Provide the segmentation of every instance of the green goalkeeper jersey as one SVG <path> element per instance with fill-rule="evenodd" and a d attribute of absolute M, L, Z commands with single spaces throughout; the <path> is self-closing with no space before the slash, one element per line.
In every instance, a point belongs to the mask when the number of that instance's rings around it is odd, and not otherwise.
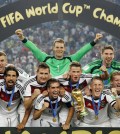
<path fill-rule="evenodd" d="M 53 56 L 49 55 L 42 51 L 38 48 L 37 48 L 35 44 L 30 41 L 26 39 L 25 39 L 22 41 L 26 47 L 30 49 L 35 57 L 41 62 L 46 62 L 47 66 L 48 64 L 50 68 L 50 70 L 52 77 L 55 77 L 63 74 L 67 72 L 68 72 L 70 63 L 73 61 L 75 61 L 79 62 L 84 55 L 89 51 L 92 49 L 95 44 L 95 42 L 94 41 L 85 45 L 78 51 L 74 54 L 67 57 L 63 57 L 62 59 L 57 59 Z"/>
<path fill-rule="evenodd" d="M 82 68 L 83 73 L 90 73 L 96 76 L 100 76 L 100 74 L 104 73 L 99 69 L 102 65 L 102 60 L 96 60 L 86 65 Z M 112 72 L 116 71 L 120 71 L 120 62 L 114 61 L 112 61 L 111 66 L 108 68 L 107 69 L 108 72 L 111 76 Z M 107 87 L 111 86 L 110 85 L 110 76 L 109 79 L 104 81 L 104 85 Z"/>

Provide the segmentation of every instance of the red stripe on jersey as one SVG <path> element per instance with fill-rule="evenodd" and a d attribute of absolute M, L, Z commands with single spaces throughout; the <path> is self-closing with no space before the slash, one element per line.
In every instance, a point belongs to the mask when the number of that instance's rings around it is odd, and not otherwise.
<path fill-rule="evenodd" d="M 5 100 L 3 101 L 9 102 L 11 94 L 7 94 L 7 93 L 1 90 L 0 95 L 0 99 Z M 20 96 L 19 89 L 18 91 L 14 93 L 12 101 L 17 100 L 17 99 L 21 97 Z"/>
<path fill-rule="evenodd" d="M 77 87 L 72 87 L 72 89 L 71 89 L 70 85 L 62 85 L 65 90 L 70 93 L 71 93 L 71 90 L 75 89 Z M 81 89 L 81 90 L 87 86 L 88 85 L 86 80 L 83 81 L 83 82 L 79 84 L 79 89 Z"/>
<path fill-rule="evenodd" d="M 83 82 L 79 84 L 79 89 L 81 89 L 81 90 L 87 86 L 88 85 L 86 80 L 83 81 Z"/>
<path fill-rule="evenodd" d="M 68 92 L 71 93 L 71 89 L 69 85 L 65 86 L 63 84 L 63 88 Z"/>
<path fill-rule="evenodd" d="M 46 86 L 44 87 L 38 87 L 30 85 L 31 87 L 31 95 L 33 93 L 35 89 L 40 89 L 40 91 L 41 93 L 46 90 L 47 90 Z"/>
<path fill-rule="evenodd" d="M 92 100 L 90 100 L 86 98 L 84 98 L 85 102 L 85 105 L 86 107 L 91 109 L 94 110 L 93 103 L 92 105 Z M 104 108 L 108 102 L 107 103 L 106 97 L 106 95 L 103 100 L 101 100 L 100 110 Z M 96 107 L 98 107 L 98 103 L 95 102 Z"/>
<path fill-rule="evenodd" d="M 4 75 L 0 75 L 0 80 L 2 80 L 3 79 L 4 81 Z"/>

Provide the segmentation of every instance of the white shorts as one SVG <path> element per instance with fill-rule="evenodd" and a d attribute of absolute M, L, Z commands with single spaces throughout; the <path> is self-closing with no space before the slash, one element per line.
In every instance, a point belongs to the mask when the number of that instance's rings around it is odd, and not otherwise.
<path fill-rule="evenodd" d="M 16 127 L 18 124 L 18 116 L 17 112 L 13 112 L 15 113 L 7 114 L 0 114 L 0 127 Z"/>
<path fill-rule="evenodd" d="M 111 126 L 114 127 L 120 127 L 120 118 L 119 116 L 117 120 L 117 118 L 113 119 L 110 119 Z"/>
<path fill-rule="evenodd" d="M 44 115 L 42 114 L 40 118 L 40 126 L 43 127 L 59 127 L 60 125 L 59 120 L 58 122 L 58 117 L 56 117 L 56 122 L 53 122 L 53 117 L 49 115 Z"/>
<path fill-rule="evenodd" d="M 106 121 L 106 122 L 95 125 L 93 124 L 88 124 L 81 122 L 79 127 L 111 127 L 111 125 L 109 121 Z"/>
<path fill-rule="evenodd" d="M 69 109 L 66 107 L 62 107 L 62 108 L 59 113 L 59 120 L 60 124 L 65 124 L 68 114 Z M 71 121 L 71 125 L 72 127 L 76 127 L 77 116 L 75 111 L 73 117 Z"/>
<path fill-rule="evenodd" d="M 68 108 L 64 106 L 63 106 L 59 113 L 59 121 L 61 124 L 65 124 L 66 119 L 67 119 L 68 112 Z"/>

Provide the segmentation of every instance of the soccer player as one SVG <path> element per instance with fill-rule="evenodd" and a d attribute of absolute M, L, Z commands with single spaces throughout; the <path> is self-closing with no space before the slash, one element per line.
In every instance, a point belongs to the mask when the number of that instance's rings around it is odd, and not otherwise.
<path fill-rule="evenodd" d="M 91 96 L 87 96 L 87 95 L 84 96 L 85 104 L 86 111 L 88 112 L 88 115 L 83 118 L 81 122 L 79 127 L 109 127 L 111 126 L 109 121 L 108 112 L 108 105 L 110 104 L 114 109 L 119 110 L 120 108 L 120 100 L 119 98 L 115 99 L 112 95 L 104 94 L 102 93 L 104 86 L 102 79 L 99 77 L 94 77 L 92 80 L 91 84 L 90 85 L 91 92 Z M 80 106 L 76 106 L 77 111 L 78 109 L 78 114 L 80 114 L 79 112 L 81 111 L 81 107 Z M 112 90 L 113 94 L 116 94 L 116 90 L 114 89 Z"/>
<path fill-rule="evenodd" d="M 101 59 L 99 59 L 88 64 L 84 67 L 83 68 L 83 73 L 99 74 L 102 74 L 101 70 L 99 69 L 102 65 L 106 66 L 107 69 L 109 74 L 109 75 L 113 74 L 111 73 L 115 71 L 120 71 L 120 62 L 115 61 L 113 60 L 114 58 L 114 52 L 115 54 L 114 48 L 110 45 L 108 45 L 104 47 L 103 48 L 101 52 Z M 110 77 L 109 78 L 109 79 L 104 81 L 104 85 L 106 86 L 107 89 L 110 85 Z"/>
<path fill-rule="evenodd" d="M 8 64 L 7 57 L 6 53 L 5 53 L 2 51 L 0 51 L 0 80 L 1 82 L 4 81 L 4 75 L 5 67 L 10 66 L 14 67 L 14 65 L 12 64 Z M 18 68 L 16 68 L 19 74 L 18 79 L 17 77 L 17 81 L 20 81 L 24 86 L 25 80 L 26 82 L 29 77 L 29 76 L 23 69 L 16 67 Z M 23 116 L 23 114 L 24 108 L 23 103 L 21 99 L 21 104 L 20 104 L 18 109 L 17 109 L 19 114 L 18 118 L 21 118 L 19 117 Z M 22 119 L 17 119 L 20 120 Z"/>
<path fill-rule="evenodd" d="M 19 74 L 16 68 L 12 66 L 9 66 L 5 68 L 4 73 L 4 81 L 0 83 L 0 127 L 16 127 L 18 124 L 18 116 L 17 109 L 20 103 L 21 99 L 23 99 L 24 88 L 23 88 L 22 84 L 18 81 L 17 80 L 17 79 L 19 75 Z"/>
<path fill-rule="evenodd" d="M 64 57 L 64 53 L 66 49 L 65 47 L 65 43 L 63 39 L 59 38 L 56 39 L 53 44 L 53 49 L 54 55 L 49 55 L 44 52 L 38 48 L 37 48 L 35 44 L 28 40 L 24 37 L 23 32 L 21 29 L 19 29 L 15 31 L 16 34 L 19 38 L 24 44 L 26 47 L 30 49 L 35 57 L 41 62 L 45 62 L 49 65 L 51 72 L 52 77 L 58 76 L 68 72 L 70 63 L 73 61 L 77 61 L 79 62 L 84 55 L 93 48 L 95 44 L 96 44 L 98 40 L 102 38 L 102 34 L 96 34 L 95 40 L 90 43 L 89 43 L 84 46 L 78 51 L 74 54 L 67 57 Z"/>
<path fill-rule="evenodd" d="M 72 105 L 71 104 L 71 97 L 70 95 L 68 96 L 65 95 L 64 97 L 59 97 L 60 91 L 60 82 L 57 80 L 53 78 L 49 80 L 48 79 L 47 86 L 48 96 L 41 100 L 42 99 L 38 96 L 35 106 L 35 110 L 33 115 L 34 119 L 36 119 L 40 118 L 41 127 L 48 127 L 53 126 L 51 127 L 56 127 L 60 126 L 59 120 L 58 118 L 58 114 L 62 105 L 65 104 L 68 108 L 69 109 L 65 123 L 64 122 L 62 126 L 64 130 L 65 130 L 69 129 L 71 120 L 74 112 L 74 109 Z"/>
<path fill-rule="evenodd" d="M 38 119 L 38 121 L 34 121 L 32 116 L 33 112 L 31 112 L 32 108 L 34 107 L 34 103 L 38 95 L 41 95 L 41 98 L 45 97 L 48 93 L 47 94 L 46 84 L 48 80 L 49 80 L 51 76 L 50 75 L 50 71 L 49 66 L 45 63 L 40 63 L 40 65 L 38 67 L 37 72 L 35 76 L 31 76 L 25 84 L 24 87 L 25 91 L 24 96 L 24 107 L 25 105 L 27 116 L 25 113 L 24 117 L 21 117 L 21 120 L 22 118 L 24 119 L 19 122 L 22 122 L 17 126 L 18 130 L 20 130 L 24 128 L 26 124 L 27 127 L 36 126 L 34 127 L 40 126 L 40 123 Z"/>
<path fill-rule="evenodd" d="M 116 97 L 114 98 L 119 98 L 120 100 L 120 72 L 116 71 L 118 72 L 113 72 L 111 76 L 111 92 L 114 87 L 116 90 L 116 94 L 115 95 Z M 116 110 L 110 106 L 109 105 L 109 110 L 108 111 L 110 119 L 111 126 L 114 127 L 120 127 L 119 123 L 120 125 L 120 110 Z"/>
<path fill-rule="evenodd" d="M 77 89 L 79 89 L 83 91 L 83 94 L 87 92 L 85 91 L 90 89 L 88 87 L 90 83 L 93 76 L 91 75 L 93 74 L 82 74 L 82 69 L 80 63 L 76 62 L 72 62 L 70 66 L 69 75 L 70 78 L 67 80 L 59 78 L 61 79 L 59 79 L 62 85 L 62 86 L 65 90 L 66 91 L 71 95 L 72 90 Z M 61 113 L 59 114 L 60 120 L 60 122 L 64 122 L 66 118 L 66 116 L 68 109 L 67 111 L 66 107 L 63 107 Z M 109 78 L 107 77 L 109 76 L 105 67 L 103 66 L 102 65 L 101 69 L 104 73 L 105 74 L 101 74 L 100 77 L 103 79 Z M 73 127 L 78 121 L 76 120 L 76 116 L 73 120 Z"/>

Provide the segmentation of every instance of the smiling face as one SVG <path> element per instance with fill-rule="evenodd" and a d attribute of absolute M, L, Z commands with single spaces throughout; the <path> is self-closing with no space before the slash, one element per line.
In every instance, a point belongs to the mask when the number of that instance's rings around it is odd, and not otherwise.
<path fill-rule="evenodd" d="M 8 71 L 6 77 L 5 75 L 5 79 L 6 87 L 9 89 L 13 88 L 17 80 L 17 76 L 18 77 L 16 73 L 17 72 L 10 70 L 12 71 Z"/>
<path fill-rule="evenodd" d="M 111 77 L 111 82 L 112 88 L 116 88 L 119 95 L 120 93 L 120 72 L 114 72 Z"/>
<path fill-rule="evenodd" d="M 102 80 L 98 79 L 93 79 L 90 86 L 91 87 L 92 95 L 94 98 L 99 98 L 102 92 L 104 85 L 103 87 L 103 83 Z"/>
<path fill-rule="evenodd" d="M 55 42 L 53 49 L 54 54 L 56 59 L 62 59 L 64 55 L 65 49 L 66 51 L 64 43 L 60 42 Z"/>
<path fill-rule="evenodd" d="M 102 54 L 101 56 L 103 60 L 103 64 L 107 67 L 108 66 L 109 67 L 110 66 L 112 61 L 114 58 L 114 51 L 110 49 L 105 49 Z"/>
<path fill-rule="evenodd" d="M 52 99 L 57 99 L 59 95 L 60 89 L 60 84 L 57 82 L 53 82 L 49 85 L 51 86 L 48 88 L 49 97 Z"/>
<path fill-rule="evenodd" d="M 44 69 L 45 68 L 39 68 L 37 72 L 37 81 L 39 84 L 43 84 L 47 82 L 50 77 L 50 73 L 48 68 Z"/>

